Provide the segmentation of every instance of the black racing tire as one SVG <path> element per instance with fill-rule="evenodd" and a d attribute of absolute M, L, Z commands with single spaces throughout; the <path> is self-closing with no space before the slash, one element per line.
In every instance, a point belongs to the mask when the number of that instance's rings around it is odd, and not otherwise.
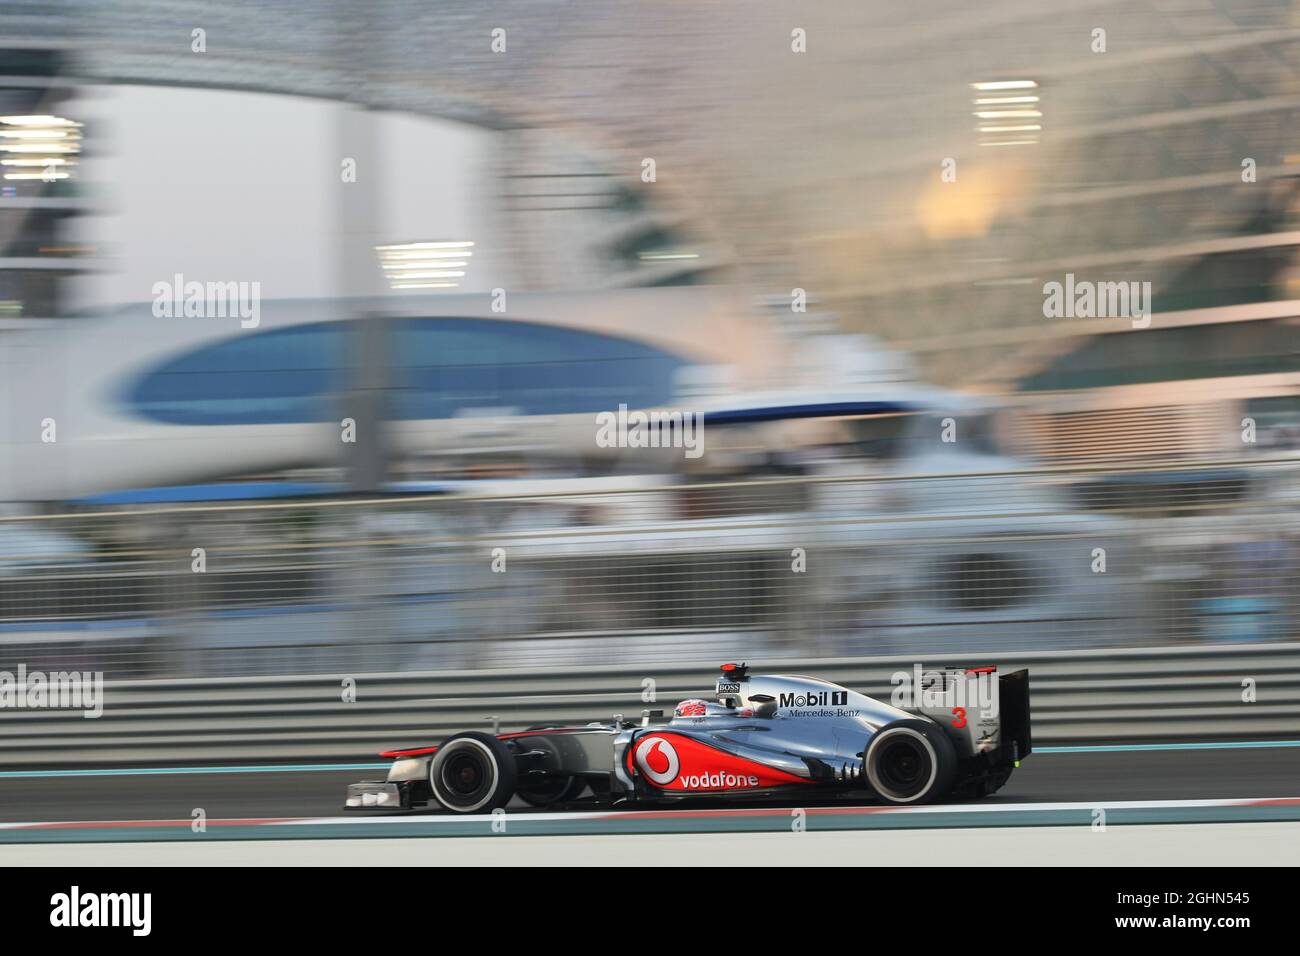
<path fill-rule="evenodd" d="M 451 737 L 440 746 L 429 767 L 429 781 L 436 801 L 449 811 L 460 813 L 487 813 L 505 806 L 514 794 L 517 781 L 516 759 L 506 745 L 494 736 L 479 732 L 465 732 Z"/>
<path fill-rule="evenodd" d="M 548 777 L 534 783 L 529 782 L 526 776 L 517 783 L 516 792 L 520 799 L 532 806 L 542 808 L 573 801 L 578 798 L 587 787 L 586 779 L 580 776 Z M 526 727 L 525 732 L 556 729 L 558 725 L 546 724 Z"/>
<path fill-rule="evenodd" d="M 881 728 L 869 740 L 864 756 L 864 772 L 871 789 L 885 802 L 902 805 L 913 805 L 932 802 L 946 798 L 953 790 L 957 769 L 957 759 L 954 746 L 942 729 L 930 721 L 910 718 L 896 721 Z"/>

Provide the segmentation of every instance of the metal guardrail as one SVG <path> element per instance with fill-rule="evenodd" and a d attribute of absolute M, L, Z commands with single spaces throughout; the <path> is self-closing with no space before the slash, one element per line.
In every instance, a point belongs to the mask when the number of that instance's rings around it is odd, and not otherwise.
<path fill-rule="evenodd" d="M 86 720 L 79 711 L 0 711 L 0 763 L 6 768 L 81 768 L 90 766 L 369 760 L 382 749 L 434 742 L 453 731 L 488 727 L 492 716 L 507 730 L 545 722 L 586 722 L 619 713 L 635 718 L 645 709 L 671 709 L 680 698 L 711 695 L 715 661 L 702 664 L 355 675 L 355 701 L 345 701 L 345 675 L 115 682 L 106 684 L 102 717 Z M 917 664 L 996 663 L 1004 670 L 1029 667 L 1036 745 L 1300 737 L 1300 643 L 1231 647 L 1135 649 L 993 655 L 972 659 L 888 657 L 749 661 L 760 672 L 811 673 L 888 700 L 891 674 Z M 1245 701 L 1245 681 L 1253 682 L 1255 702 Z M 654 702 L 642 699 L 652 687 Z"/>

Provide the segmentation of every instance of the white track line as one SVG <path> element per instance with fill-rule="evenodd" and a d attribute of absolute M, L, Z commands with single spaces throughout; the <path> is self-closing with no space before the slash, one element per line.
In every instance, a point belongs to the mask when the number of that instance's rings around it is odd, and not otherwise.
<path fill-rule="evenodd" d="M 732 818 L 752 816 L 777 816 L 800 808 L 810 816 L 942 814 L 1002 814 L 1022 812 L 1160 809 L 1235 807 L 1300 804 L 1300 797 L 1257 798 L 1116 801 L 951 805 L 903 807 L 872 805 L 853 806 L 765 807 L 715 809 L 682 808 L 561 812 L 507 813 L 511 819 L 543 822 L 667 818 L 674 816 Z M 244 818 L 208 820 L 210 826 L 257 826 L 276 827 L 353 825 L 376 826 L 452 824 L 466 826 L 480 826 L 488 817 L 481 814 L 466 815 L 430 813 L 426 815 L 408 814 L 381 816 L 362 815 L 304 818 Z M 190 825 L 190 819 L 165 820 L 50 821 L 0 823 L 0 829 L 146 828 L 150 826 Z"/>
<path fill-rule="evenodd" d="M 947 813 L 957 814 L 1108 809 L 1145 809 L 1226 807 L 1294 803 L 1300 806 L 1300 797 L 1254 798 L 1077 802 L 916 806 L 902 807 L 873 805 L 851 806 L 816 806 L 800 808 L 810 815 L 850 815 L 856 813 L 891 815 Z M 670 815 L 727 817 L 777 815 L 797 809 L 792 806 L 717 809 L 699 808 L 657 808 L 648 810 L 556 812 L 517 814 L 506 814 L 519 819 L 550 821 L 660 817 Z M 385 824 L 416 821 L 473 823 L 483 820 L 483 815 L 430 814 L 426 816 L 347 816 L 297 819 L 284 821 L 283 825 L 332 825 L 350 823 Z"/>

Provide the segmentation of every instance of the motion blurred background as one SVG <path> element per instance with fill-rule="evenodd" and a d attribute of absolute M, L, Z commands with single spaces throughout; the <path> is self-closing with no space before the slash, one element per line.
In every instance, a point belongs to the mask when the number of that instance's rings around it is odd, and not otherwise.
<path fill-rule="evenodd" d="M 154 0 L 5 2 L 0 10 L 0 669 L 102 670 L 110 680 L 457 670 L 686 661 L 1257 644 L 1293 640 L 1300 624 L 1300 4 L 1290 0 L 779 2 L 643 0 L 281 2 Z M 595 416 L 623 405 L 704 413 L 704 451 L 599 447 Z M 1045 283 L 1151 282 L 1152 319 L 1044 317 Z M 232 283 L 248 314 L 159 315 L 157 287 Z"/>

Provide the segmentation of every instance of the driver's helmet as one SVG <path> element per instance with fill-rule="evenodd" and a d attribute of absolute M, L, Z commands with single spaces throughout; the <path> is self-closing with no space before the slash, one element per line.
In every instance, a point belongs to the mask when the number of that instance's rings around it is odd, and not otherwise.
<path fill-rule="evenodd" d="M 732 707 L 702 699 L 689 699 L 679 702 L 674 711 L 674 718 L 684 718 L 714 716 L 718 715 L 735 716 L 736 712 Z"/>

